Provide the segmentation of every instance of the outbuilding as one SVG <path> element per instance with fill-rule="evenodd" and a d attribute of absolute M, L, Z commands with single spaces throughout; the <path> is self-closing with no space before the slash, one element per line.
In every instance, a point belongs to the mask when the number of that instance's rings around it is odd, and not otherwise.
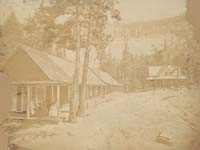
<path fill-rule="evenodd" d="M 147 78 L 146 79 L 149 86 L 156 88 L 168 88 L 177 87 L 183 85 L 186 81 L 187 79 L 183 74 L 180 67 L 168 65 L 163 65 L 165 66 L 152 66 L 148 67 L 148 74 L 149 74 Z"/>

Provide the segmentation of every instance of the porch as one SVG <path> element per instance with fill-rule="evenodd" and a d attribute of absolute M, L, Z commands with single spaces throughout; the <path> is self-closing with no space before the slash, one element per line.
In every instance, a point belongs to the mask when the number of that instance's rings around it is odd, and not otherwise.
<path fill-rule="evenodd" d="M 25 119 L 44 118 L 67 118 L 67 117 L 69 113 L 69 103 L 72 98 L 72 88 L 71 84 L 66 83 L 62 82 L 54 82 L 50 81 L 48 82 L 19 82 L 21 83 L 14 82 L 12 83 L 13 89 L 13 94 L 11 112 L 11 118 L 15 119 L 16 118 L 20 119 L 27 118 Z M 110 86 L 102 85 L 87 85 L 86 92 L 86 100 L 87 100 L 86 104 L 89 105 L 88 104 L 93 98 L 98 97 L 103 97 L 107 94 L 112 92 L 113 90 L 114 89 Z"/>

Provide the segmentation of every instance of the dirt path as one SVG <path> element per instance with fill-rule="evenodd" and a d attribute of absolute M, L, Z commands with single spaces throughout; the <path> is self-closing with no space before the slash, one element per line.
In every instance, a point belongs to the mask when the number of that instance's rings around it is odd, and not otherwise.
<path fill-rule="evenodd" d="M 182 95 L 181 91 L 173 91 L 165 90 L 167 91 L 162 91 L 126 94 L 115 93 L 106 97 L 111 102 L 103 103 L 89 110 L 87 116 L 78 120 L 77 123 L 72 124 L 64 123 L 66 124 L 40 126 L 36 125 L 27 129 L 22 129 L 14 133 L 12 142 L 31 148 L 33 150 L 148 150 L 198 150 L 199 142 L 196 137 L 199 135 L 198 120 L 194 120 L 188 115 L 186 120 L 182 119 L 183 113 L 179 111 L 183 109 L 187 114 L 192 113 L 192 109 L 188 110 L 178 103 L 186 102 L 188 97 Z M 169 144 L 162 142 L 155 141 L 159 134 L 160 135 L 168 139 Z M 188 121 L 192 121 L 197 125 L 191 127 Z M 174 107 L 174 105 L 179 105 L 181 109 Z M 200 107 L 200 100 L 199 105 Z"/>

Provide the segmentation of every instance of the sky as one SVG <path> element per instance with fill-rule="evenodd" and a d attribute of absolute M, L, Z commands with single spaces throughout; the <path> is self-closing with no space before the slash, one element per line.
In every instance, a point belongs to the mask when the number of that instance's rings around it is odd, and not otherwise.
<path fill-rule="evenodd" d="M 185 1 L 187 0 L 118 0 L 119 2 L 118 7 L 121 13 L 124 22 L 130 22 L 145 21 L 158 19 L 166 17 L 175 16 L 185 12 Z M 41 0 L 25 0 L 28 1 L 33 1 L 33 3 L 27 3 L 25 6 L 23 3 L 24 0 L 0 0 L 0 16 L 1 22 L 9 13 L 9 12 L 14 10 L 18 16 L 21 21 L 22 21 L 33 13 L 35 9 L 39 6 Z"/>
<path fill-rule="evenodd" d="M 118 6 L 121 12 L 121 15 L 124 21 L 127 22 L 131 21 L 132 22 L 143 21 L 154 20 L 167 17 L 175 16 L 181 14 L 182 14 L 185 12 L 186 8 L 185 6 L 186 0 L 119 0 L 119 6 Z"/>

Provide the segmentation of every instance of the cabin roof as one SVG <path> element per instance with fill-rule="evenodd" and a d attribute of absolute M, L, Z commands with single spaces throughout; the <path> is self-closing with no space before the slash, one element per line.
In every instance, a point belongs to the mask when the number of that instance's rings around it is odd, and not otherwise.
<path fill-rule="evenodd" d="M 107 73 L 103 71 L 99 70 L 95 69 L 97 70 L 93 69 L 95 70 L 92 69 L 94 73 L 98 76 L 99 76 L 100 79 L 105 83 L 109 85 L 113 85 L 118 86 L 121 85 L 115 80 Z"/>
<path fill-rule="evenodd" d="M 73 75 L 75 67 L 75 63 L 72 62 L 58 57 L 57 56 L 49 55 L 48 55 L 51 60 L 57 65 L 72 79 L 73 77 Z M 104 83 L 90 70 L 92 69 L 88 69 L 88 82 L 86 83 L 93 85 L 104 85 Z M 81 71 L 79 77 L 79 82 L 81 82 L 82 74 L 82 68 L 83 68 L 81 65 Z"/>
<path fill-rule="evenodd" d="M 73 62 L 60 57 L 49 54 L 48 53 L 33 49 L 33 48 L 20 44 L 16 50 L 16 52 L 21 50 L 25 52 L 33 61 L 45 74 L 49 79 L 49 81 L 47 82 L 55 83 L 59 82 L 72 83 L 73 79 L 73 75 L 75 66 L 75 63 Z M 100 70 L 100 74 L 95 72 L 93 69 L 94 68 L 89 68 L 88 71 L 88 81 L 87 83 L 91 85 L 119 85 L 108 73 L 101 71 Z M 81 82 L 82 74 L 82 68 L 79 77 L 79 82 Z M 28 81 L 27 81 L 22 82 L 28 84 Z M 4 66 L 6 63 L 7 62 L 4 62 Z M 37 83 L 37 80 L 36 82 L 33 83 Z M 9 59 L 6 60 L 9 61 Z M 16 83 L 19 84 L 21 83 Z"/>
<path fill-rule="evenodd" d="M 40 68 L 48 77 L 51 80 L 55 81 L 59 81 L 70 82 L 71 80 L 70 76 L 66 74 L 63 70 L 56 65 L 47 54 L 47 53 L 39 51 L 36 50 L 24 45 L 22 45 L 23 50 L 28 54 L 31 58 Z"/>
<path fill-rule="evenodd" d="M 48 53 L 39 51 L 23 45 L 23 48 L 27 53 L 34 61 L 46 74 L 51 80 L 58 81 L 63 81 L 72 83 L 73 79 L 73 75 L 75 66 L 75 63 L 72 62 L 56 56 L 49 54 Z M 86 83 L 93 85 L 104 85 L 104 83 L 95 75 L 90 71 L 92 70 L 88 70 L 88 82 Z M 79 84 L 81 81 L 82 73 L 80 73 L 79 78 Z"/>

